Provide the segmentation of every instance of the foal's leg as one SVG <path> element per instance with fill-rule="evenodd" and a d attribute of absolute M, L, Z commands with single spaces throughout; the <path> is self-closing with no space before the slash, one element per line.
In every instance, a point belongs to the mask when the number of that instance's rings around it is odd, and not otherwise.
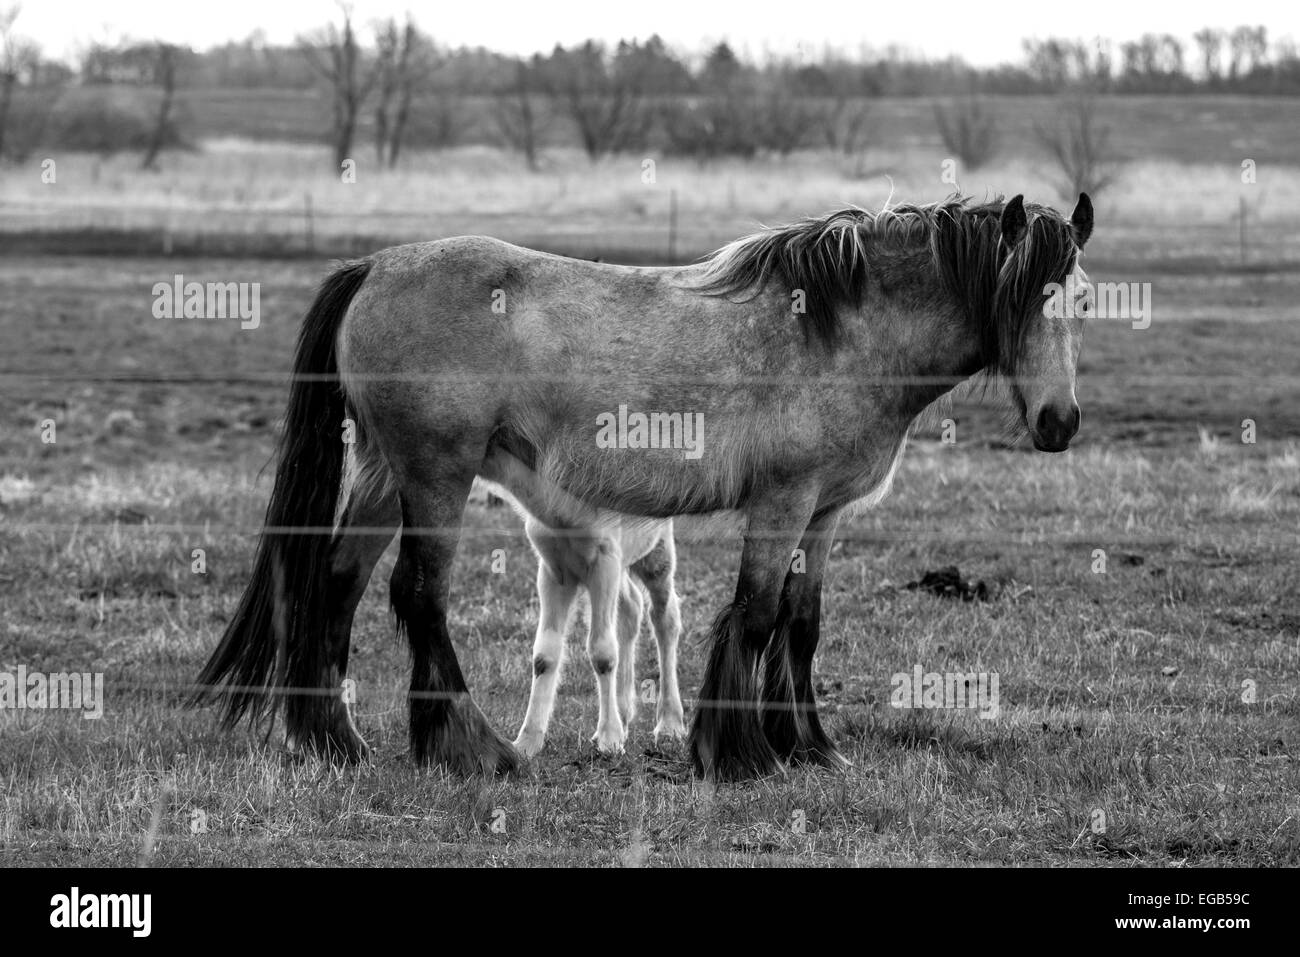
<path fill-rule="evenodd" d="M 647 589 L 650 601 L 650 618 L 657 645 L 660 678 L 656 706 L 656 724 L 653 734 L 657 742 L 661 736 L 677 739 L 684 737 L 686 732 L 677 674 L 677 649 L 681 630 L 680 607 L 674 583 L 676 561 L 674 540 L 670 524 L 664 535 L 650 552 L 631 566 L 631 571 Z"/>
<path fill-rule="evenodd" d="M 379 493 L 367 498 L 361 494 L 349 501 L 331 544 L 329 582 L 326 669 L 318 684 L 323 689 L 340 688 L 347 673 L 351 631 L 355 613 L 376 564 L 395 535 L 400 521 L 400 509 L 395 495 Z M 363 758 L 369 749 L 353 722 L 350 709 L 341 694 L 336 698 L 328 698 L 328 716 L 324 725 L 304 722 L 301 708 L 317 703 L 311 699 L 291 696 L 286 706 L 286 722 L 291 746 L 303 744 L 327 755 L 353 761 Z"/>
<path fill-rule="evenodd" d="M 791 571 L 787 574 L 776 632 L 766 660 L 764 729 L 769 742 L 778 755 L 796 762 L 842 767 L 849 763 L 834 746 L 822 728 L 818 717 L 812 683 L 812 662 L 819 638 L 822 583 L 840 510 L 817 514 L 809 525 L 799 545 L 805 554 L 806 566 L 803 572 Z"/>
<path fill-rule="evenodd" d="M 623 577 L 622 561 L 618 548 L 608 541 L 600 541 L 597 546 L 595 559 L 591 565 L 586 584 L 590 595 L 591 623 L 587 647 L 589 659 L 596 678 L 599 702 L 599 713 L 597 729 L 593 739 L 602 753 L 618 753 L 623 747 L 625 732 L 616 704 L 615 672 L 618 664 L 617 621 L 620 587 Z"/>
<path fill-rule="evenodd" d="M 621 576 L 617 626 L 618 642 L 618 659 L 616 685 L 617 706 L 626 736 L 635 717 L 636 705 L 635 670 L 636 647 L 641 626 L 644 604 L 640 589 L 624 571 Z"/>
<path fill-rule="evenodd" d="M 449 635 L 447 619 L 451 569 L 459 539 L 464 506 L 473 478 L 473 469 L 456 471 L 435 469 L 426 465 L 413 474 L 402 476 L 401 497 L 403 524 L 399 557 L 392 577 L 391 597 L 398 624 L 407 634 L 413 661 L 410 695 L 410 740 L 416 761 L 441 765 L 460 773 L 505 773 L 517 767 L 518 756 L 510 744 L 497 735 L 470 696 Z"/>
<path fill-rule="evenodd" d="M 552 574 L 545 563 L 539 561 L 537 588 L 540 604 L 540 615 L 533 651 L 533 678 L 528 709 L 514 746 L 526 757 L 532 757 L 541 751 L 552 712 L 561 669 L 566 633 L 578 588 L 576 582 L 562 583 Z"/>
<path fill-rule="evenodd" d="M 691 753 L 698 772 L 722 779 L 740 779 L 761 776 L 780 769 L 782 763 L 764 735 L 760 711 L 760 661 L 773 633 L 784 578 L 790 564 L 790 556 L 812 514 L 816 496 L 811 489 L 797 489 L 775 494 L 751 506 L 734 603 L 720 613 L 713 626 L 712 645 L 690 736 Z"/>

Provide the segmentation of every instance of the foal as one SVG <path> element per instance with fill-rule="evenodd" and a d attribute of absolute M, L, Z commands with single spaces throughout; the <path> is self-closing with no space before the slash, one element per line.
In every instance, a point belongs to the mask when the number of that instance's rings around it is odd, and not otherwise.
<path fill-rule="evenodd" d="M 636 709 L 635 652 L 644 607 L 641 592 L 634 580 L 645 587 L 650 597 L 652 627 L 656 636 L 661 686 L 657 693 L 655 737 L 684 738 L 685 729 L 676 673 L 676 653 L 680 630 L 679 602 L 674 586 L 676 556 L 671 521 L 639 521 L 623 517 L 577 529 L 552 529 L 519 507 L 526 520 L 526 532 L 538 559 L 537 588 L 541 611 L 533 651 L 533 679 L 528 711 L 513 747 L 529 759 L 542 749 L 558 686 L 566 635 L 580 586 L 588 591 L 591 608 L 587 652 L 598 686 L 599 718 L 593 739 L 601 753 L 621 752 Z"/>

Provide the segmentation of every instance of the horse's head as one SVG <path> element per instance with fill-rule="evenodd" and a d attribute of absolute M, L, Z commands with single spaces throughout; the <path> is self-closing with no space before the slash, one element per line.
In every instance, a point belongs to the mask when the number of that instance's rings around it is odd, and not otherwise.
<path fill-rule="evenodd" d="M 1092 300 L 1091 287 L 1076 259 L 1093 230 L 1093 211 L 1089 197 L 1082 193 L 1069 221 L 1051 208 L 1033 206 L 1028 213 L 1020 195 L 1005 204 L 1000 220 L 1001 238 L 1008 252 L 1001 266 L 993 305 L 999 338 L 998 369 L 1010 380 L 1013 401 L 1037 450 L 1048 452 L 1064 452 L 1080 426 L 1080 410 L 1075 397 L 1076 368 L 1082 344 L 1084 317 Z"/>

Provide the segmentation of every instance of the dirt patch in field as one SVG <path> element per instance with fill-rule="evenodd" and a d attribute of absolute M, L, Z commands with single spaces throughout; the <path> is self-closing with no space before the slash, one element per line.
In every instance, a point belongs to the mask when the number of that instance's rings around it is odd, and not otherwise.
<path fill-rule="evenodd" d="M 950 566 L 928 571 L 919 580 L 908 582 L 904 587 L 908 590 L 920 590 L 944 598 L 955 598 L 964 601 L 987 601 L 996 596 L 996 588 L 992 589 L 983 580 L 971 581 L 963 578 L 957 566 Z"/>

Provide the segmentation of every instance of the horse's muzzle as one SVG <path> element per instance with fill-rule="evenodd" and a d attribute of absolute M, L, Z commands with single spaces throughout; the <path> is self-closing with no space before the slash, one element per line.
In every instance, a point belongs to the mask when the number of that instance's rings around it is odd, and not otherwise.
<path fill-rule="evenodd" d="M 1081 417 L 1080 409 L 1076 403 L 1071 403 L 1068 408 L 1045 406 L 1041 409 L 1030 431 L 1034 447 L 1039 451 L 1048 452 L 1061 452 L 1068 449 L 1071 440 L 1078 431 Z"/>

